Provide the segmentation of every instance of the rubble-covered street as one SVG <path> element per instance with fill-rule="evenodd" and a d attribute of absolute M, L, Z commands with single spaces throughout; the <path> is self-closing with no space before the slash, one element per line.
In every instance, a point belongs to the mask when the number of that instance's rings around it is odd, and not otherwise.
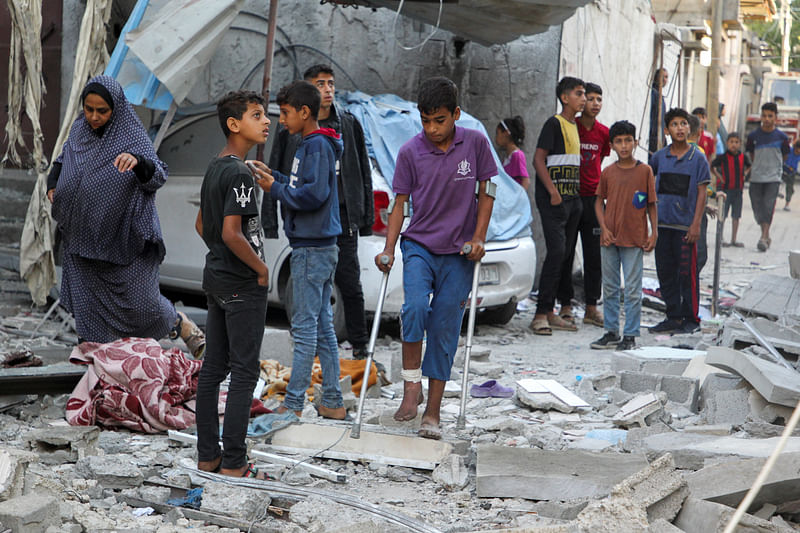
<path fill-rule="evenodd" d="M 585 326 L 576 333 L 557 332 L 550 338 L 535 337 L 527 327 L 534 311 L 519 312 L 505 328 L 478 324 L 471 359 L 471 385 L 493 380 L 516 390 L 512 398 L 470 398 L 467 403 L 467 428 L 456 430 L 461 376 L 455 370 L 442 407 L 444 441 L 418 439 L 414 430 L 420 420 L 400 424 L 391 419 L 403 389 L 399 379 L 400 347 L 396 324 L 385 322 L 375 354 L 393 383 L 367 398 L 361 439 L 350 439 L 349 424 L 321 420 L 309 404 L 300 421 L 263 438 L 250 439 L 250 457 L 277 481 L 242 481 L 197 471 L 192 430 L 154 435 L 68 425 L 64 417 L 68 394 L 12 394 L 4 369 L 0 374 L 0 531 L 63 533 L 106 531 L 177 532 L 181 531 L 370 532 L 374 531 L 665 532 L 721 532 L 771 453 L 800 396 L 796 370 L 781 367 L 737 318 L 704 321 L 702 331 L 692 335 L 652 335 L 643 328 L 638 350 L 624 353 L 591 350 L 588 344 L 602 334 L 601 328 Z M 745 209 L 741 237 L 747 247 L 723 249 L 721 297 L 726 314 L 737 300 L 738 309 L 794 368 L 800 353 L 800 281 L 789 278 L 788 255 L 795 242 L 796 213 L 776 211 L 772 246 L 766 254 L 755 251 L 756 232 Z M 0 267 L 0 355 L 27 350 L 46 361 L 34 373 L 68 357 L 74 340 L 65 317 L 55 311 L 31 339 L 19 334 L 36 328 L 47 309 L 34 310 L 13 266 L 14 245 L 6 245 Z M 796 431 L 736 531 L 781 532 L 800 529 L 800 431 Z M 291 362 L 288 330 L 267 328 L 262 357 Z M 702 274 L 704 304 L 708 304 L 713 270 L 714 222 L 708 228 L 710 260 Z M 642 326 L 660 321 L 662 313 L 645 306 Z M 652 256 L 645 258 L 645 277 L 655 278 Z M 463 365 L 463 348 L 454 367 Z"/>

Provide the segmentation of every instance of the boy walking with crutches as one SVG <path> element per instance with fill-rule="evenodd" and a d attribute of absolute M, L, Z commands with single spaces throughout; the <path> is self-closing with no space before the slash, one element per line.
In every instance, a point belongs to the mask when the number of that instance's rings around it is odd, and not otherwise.
<path fill-rule="evenodd" d="M 399 152 L 392 185 L 396 203 L 390 215 L 385 248 L 374 260 L 380 271 L 388 272 L 394 263 L 394 250 L 403 222 L 404 204 L 412 197 L 413 212 L 409 225 L 402 237 L 404 302 L 401 313 L 404 398 L 393 418 L 402 421 L 413 420 L 423 399 L 421 377 L 429 377 L 429 396 L 419 433 L 424 438 L 441 439 L 440 410 L 445 384 L 449 378 L 457 346 L 466 300 L 470 290 L 474 261 L 479 261 L 485 254 L 484 243 L 494 201 L 494 189 L 489 180 L 498 174 L 488 141 L 480 132 L 455 126 L 461 112 L 457 104 L 458 89 L 448 78 L 436 77 L 424 81 L 419 89 L 418 106 L 424 131 L 405 143 Z M 424 361 L 422 357 L 422 341 L 427 332 L 427 345 Z M 466 255 L 460 250 L 469 243 L 471 251 Z M 380 262 L 383 255 L 390 257 L 387 265 Z"/>

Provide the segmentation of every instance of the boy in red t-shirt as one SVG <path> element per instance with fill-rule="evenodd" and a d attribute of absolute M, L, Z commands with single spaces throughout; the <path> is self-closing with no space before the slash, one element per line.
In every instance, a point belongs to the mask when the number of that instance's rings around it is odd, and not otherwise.
<path fill-rule="evenodd" d="M 603 327 L 603 316 L 596 307 L 601 295 L 601 275 L 600 228 L 594 210 L 596 191 L 600 179 L 602 159 L 610 154 L 609 131 L 607 127 L 595 119 L 602 108 L 602 87 L 593 83 L 587 83 L 585 87 L 586 93 L 586 105 L 576 122 L 580 140 L 581 161 L 580 166 L 580 195 L 583 206 L 582 216 L 571 242 L 576 242 L 578 233 L 580 234 L 583 254 L 583 273 L 586 308 L 583 323 Z M 574 257 L 574 247 L 569 254 L 566 264 L 572 265 Z"/>
<path fill-rule="evenodd" d="M 601 248 L 604 303 L 603 307 L 605 335 L 590 345 L 595 349 L 629 350 L 635 347 L 635 339 L 640 332 L 643 253 L 654 250 L 657 238 L 657 217 L 655 179 L 651 167 L 632 157 L 636 146 L 634 125 L 626 121 L 613 123 L 610 130 L 611 145 L 619 159 L 602 172 L 597 192 L 595 211 L 601 230 Z M 625 321 L 622 339 L 619 335 L 620 293 L 620 266 L 624 275 L 624 299 Z M 652 231 L 648 237 L 648 217 Z"/>

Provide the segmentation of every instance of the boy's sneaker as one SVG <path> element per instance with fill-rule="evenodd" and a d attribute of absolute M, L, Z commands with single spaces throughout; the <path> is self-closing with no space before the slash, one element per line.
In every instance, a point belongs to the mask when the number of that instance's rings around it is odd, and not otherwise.
<path fill-rule="evenodd" d="M 590 346 L 593 349 L 616 349 L 621 340 L 618 334 L 610 331 L 605 333 L 603 337 L 591 343 Z"/>
<path fill-rule="evenodd" d="M 673 319 L 666 319 L 661 322 L 649 328 L 649 331 L 653 333 L 666 333 L 675 331 L 681 329 L 682 325 L 680 321 Z"/>
<path fill-rule="evenodd" d="M 700 325 L 694 321 L 684 320 L 681 325 L 680 329 L 675 333 L 686 334 L 691 334 L 696 332 L 700 329 Z"/>
<path fill-rule="evenodd" d="M 621 341 L 617 344 L 616 349 L 618 351 L 622 351 L 634 349 L 636 346 L 635 337 L 631 336 L 624 336 Z"/>

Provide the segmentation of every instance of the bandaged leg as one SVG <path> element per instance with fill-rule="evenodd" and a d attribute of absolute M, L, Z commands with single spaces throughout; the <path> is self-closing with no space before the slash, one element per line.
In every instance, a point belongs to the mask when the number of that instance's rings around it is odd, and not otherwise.
<path fill-rule="evenodd" d="M 401 369 L 401 376 L 404 381 L 414 383 L 420 383 L 422 376 L 422 371 L 420 367 L 415 369 Z"/>

